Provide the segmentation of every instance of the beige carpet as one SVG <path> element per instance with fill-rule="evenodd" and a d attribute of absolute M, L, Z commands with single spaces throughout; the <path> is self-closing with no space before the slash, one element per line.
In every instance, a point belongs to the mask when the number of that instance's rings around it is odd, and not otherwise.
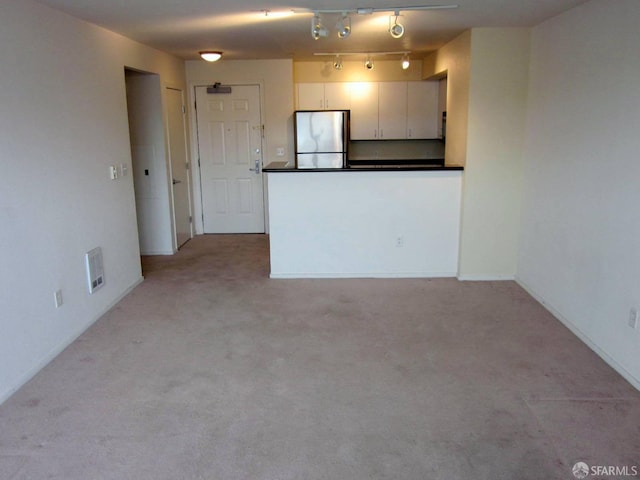
<path fill-rule="evenodd" d="M 0 408 L 0 479 L 160 479 L 334 480 L 395 479 L 571 479 L 573 464 L 640 466 L 640 394 L 513 282 L 462 282 L 446 279 L 269 280 L 268 236 L 203 236 L 195 238 L 173 257 L 144 258 L 144 282 Z"/>

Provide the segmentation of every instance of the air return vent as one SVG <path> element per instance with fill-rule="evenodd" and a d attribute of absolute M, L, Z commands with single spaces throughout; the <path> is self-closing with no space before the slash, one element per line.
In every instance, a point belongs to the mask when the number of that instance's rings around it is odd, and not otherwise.
<path fill-rule="evenodd" d="M 88 281 L 89 293 L 93 293 L 98 289 L 104 285 L 105 281 L 104 277 L 103 260 L 101 248 L 97 247 L 86 253 L 86 265 Z"/>

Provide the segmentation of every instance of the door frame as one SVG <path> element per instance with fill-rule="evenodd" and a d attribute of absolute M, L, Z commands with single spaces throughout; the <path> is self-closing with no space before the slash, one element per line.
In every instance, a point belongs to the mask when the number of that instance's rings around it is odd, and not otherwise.
<path fill-rule="evenodd" d="M 193 164 L 190 152 L 189 132 L 188 117 L 186 113 L 187 98 L 184 89 L 181 85 L 165 82 L 163 84 L 163 103 L 165 122 L 165 144 L 167 161 L 168 181 L 170 189 L 171 211 L 171 218 L 173 238 L 172 237 L 174 253 L 179 249 L 177 234 L 177 227 L 175 215 L 175 206 L 174 189 L 172 183 L 174 177 L 172 164 L 169 125 L 170 120 L 169 115 L 169 104 L 167 94 L 167 90 L 180 91 L 183 106 L 185 109 L 183 116 L 183 121 L 185 158 L 188 163 L 186 178 L 187 183 L 189 215 L 193 219 L 190 223 L 190 240 L 194 235 L 194 207 L 192 181 L 191 177 L 193 168 Z"/>
<path fill-rule="evenodd" d="M 248 86 L 257 86 L 259 90 L 260 118 L 260 123 L 262 126 L 262 153 L 261 178 L 263 186 L 263 212 L 265 229 L 265 233 L 269 234 L 268 221 L 268 205 L 267 184 L 266 177 L 263 172 L 265 157 L 268 150 L 268 143 L 264 126 L 265 122 L 264 83 L 261 81 L 252 81 L 248 82 L 234 81 L 225 82 L 218 79 L 212 79 L 210 82 L 204 83 L 200 81 L 189 83 L 188 102 L 191 138 L 191 167 L 194 204 L 193 202 L 193 225 L 196 234 L 204 234 L 204 219 L 203 214 L 202 191 L 199 157 L 199 146 L 197 116 L 195 104 L 196 100 L 196 88 L 210 86 L 218 82 L 226 86 L 235 86 L 239 87 Z"/>

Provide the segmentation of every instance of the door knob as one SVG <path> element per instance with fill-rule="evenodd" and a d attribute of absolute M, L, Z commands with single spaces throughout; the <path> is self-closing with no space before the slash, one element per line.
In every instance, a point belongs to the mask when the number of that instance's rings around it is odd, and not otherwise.
<path fill-rule="evenodd" d="M 174 185 L 181 183 L 183 181 L 179 180 L 173 179 L 172 184 L 173 182 L 173 186 Z"/>
<path fill-rule="evenodd" d="M 260 171 L 260 161 L 261 160 L 257 159 L 255 161 L 255 168 L 250 168 L 249 171 L 252 171 L 259 175 Z"/>

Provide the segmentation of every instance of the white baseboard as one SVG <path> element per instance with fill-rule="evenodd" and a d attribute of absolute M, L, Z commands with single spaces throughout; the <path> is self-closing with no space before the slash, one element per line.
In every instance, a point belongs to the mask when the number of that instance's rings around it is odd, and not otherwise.
<path fill-rule="evenodd" d="M 333 272 L 329 273 L 320 273 L 314 272 L 312 273 L 271 273 L 269 278 L 276 279 L 325 279 L 374 278 L 447 278 L 456 277 L 456 272 L 431 272 L 389 273 L 337 273 Z"/>
<path fill-rule="evenodd" d="M 14 386 L 0 394 L 0 404 L 3 403 L 30 380 L 48 364 L 105 314 L 118 303 L 143 281 L 144 277 L 141 276 L 121 294 L 117 297 L 104 309 L 98 314 L 93 317 L 90 322 L 71 334 L 63 341 L 50 350 L 38 363 L 38 364 L 25 373 L 22 377 L 20 377 Z"/>
<path fill-rule="evenodd" d="M 463 274 L 457 275 L 458 281 L 511 281 L 515 280 L 515 275 L 489 274 Z"/>
<path fill-rule="evenodd" d="M 623 366 L 604 350 L 600 347 L 587 335 L 583 332 L 571 321 L 563 315 L 551 305 L 540 295 L 523 281 L 516 276 L 515 281 L 530 295 L 537 301 L 565 326 L 584 343 L 599 356 L 610 366 L 630 383 L 635 389 L 640 390 L 640 380 L 633 375 Z"/>

